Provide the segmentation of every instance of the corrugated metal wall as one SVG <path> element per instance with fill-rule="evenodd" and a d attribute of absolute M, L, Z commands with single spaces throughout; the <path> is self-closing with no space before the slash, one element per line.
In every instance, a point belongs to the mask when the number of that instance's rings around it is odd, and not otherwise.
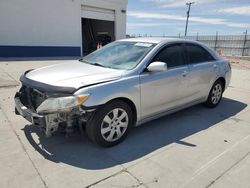
<path fill-rule="evenodd" d="M 221 51 L 223 55 L 243 56 L 250 56 L 250 35 L 222 35 L 204 36 L 200 36 L 196 35 L 198 36 L 193 36 L 181 37 L 179 38 L 184 38 L 194 40 L 196 40 L 205 44 L 211 48 L 218 51 L 219 50 Z"/>

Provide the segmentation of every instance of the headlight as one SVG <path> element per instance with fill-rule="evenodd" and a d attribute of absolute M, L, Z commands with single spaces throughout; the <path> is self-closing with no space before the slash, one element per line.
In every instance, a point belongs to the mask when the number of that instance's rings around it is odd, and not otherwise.
<path fill-rule="evenodd" d="M 37 112 L 42 114 L 59 112 L 70 111 L 71 109 L 81 105 L 83 103 L 88 99 L 89 95 L 87 94 L 85 95 L 73 96 L 65 97 L 53 98 L 49 98 L 42 103 L 37 109 Z"/>

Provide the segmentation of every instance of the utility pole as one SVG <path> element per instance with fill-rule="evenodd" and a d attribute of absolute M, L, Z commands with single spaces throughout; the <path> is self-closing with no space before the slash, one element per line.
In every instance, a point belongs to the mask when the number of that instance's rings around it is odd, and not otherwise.
<path fill-rule="evenodd" d="M 186 37 L 187 35 L 188 24 L 190 13 L 190 12 L 192 4 L 196 3 L 194 2 L 190 2 L 185 4 L 188 6 L 187 17 L 186 22 L 185 35 Z"/>

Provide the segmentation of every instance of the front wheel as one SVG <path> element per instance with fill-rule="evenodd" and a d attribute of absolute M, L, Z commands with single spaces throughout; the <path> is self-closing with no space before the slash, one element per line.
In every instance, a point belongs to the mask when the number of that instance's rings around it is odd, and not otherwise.
<path fill-rule="evenodd" d="M 218 80 L 214 83 L 214 84 L 210 91 L 208 98 L 205 104 L 207 106 L 213 108 L 217 106 L 220 102 L 222 98 L 224 88 L 223 83 L 222 81 Z"/>
<path fill-rule="evenodd" d="M 100 109 L 95 112 L 95 113 L 86 126 L 86 131 L 88 136 L 92 141 L 101 146 L 108 147 L 114 146 L 124 140 L 129 130 L 132 126 L 133 120 L 132 112 L 130 106 L 122 101 L 118 100 L 107 104 Z"/>

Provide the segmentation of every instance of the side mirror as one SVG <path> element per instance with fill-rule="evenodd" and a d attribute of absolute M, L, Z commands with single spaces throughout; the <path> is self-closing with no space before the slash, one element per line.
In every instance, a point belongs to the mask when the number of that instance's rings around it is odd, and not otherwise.
<path fill-rule="evenodd" d="M 167 70 L 167 63 L 161 62 L 152 62 L 147 68 L 148 71 L 151 72 L 163 72 Z"/>

